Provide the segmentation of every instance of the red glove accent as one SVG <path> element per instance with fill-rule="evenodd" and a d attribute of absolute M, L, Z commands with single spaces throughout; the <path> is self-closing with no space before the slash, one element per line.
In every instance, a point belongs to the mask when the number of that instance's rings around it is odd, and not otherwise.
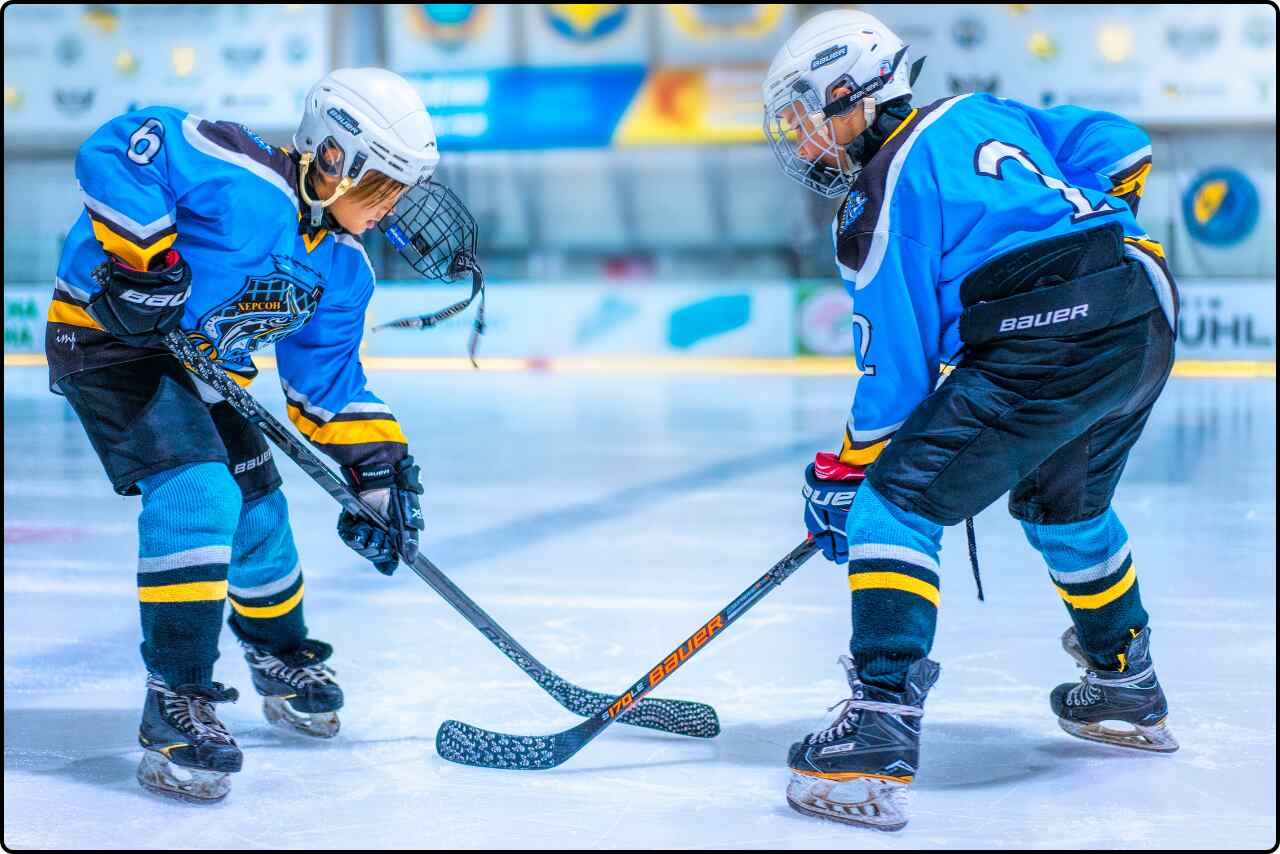
<path fill-rule="evenodd" d="M 834 481 L 840 481 L 851 480 L 860 481 L 864 479 L 866 466 L 853 465 L 842 462 L 836 454 L 828 452 L 820 452 L 815 455 L 814 466 L 814 474 L 819 480 Z"/>
<path fill-rule="evenodd" d="M 176 266 L 181 260 L 181 256 L 176 250 L 170 249 L 161 256 L 154 257 L 150 265 L 149 271 L 154 272 L 162 272 Z M 126 269 L 134 271 L 139 270 L 123 260 L 115 256 L 111 256 L 112 260 L 118 265 Z M 156 261 L 163 261 L 163 265 L 157 265 Z"/>

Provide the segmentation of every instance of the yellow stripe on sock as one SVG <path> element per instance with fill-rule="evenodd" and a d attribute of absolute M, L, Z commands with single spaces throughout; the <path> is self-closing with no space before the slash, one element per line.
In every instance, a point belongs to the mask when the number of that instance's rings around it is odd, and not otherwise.
<path fill-rule="evenodd" d="M 869 572 L 849 574 L 849 587 L 851 591 L 874 589 L 894 589 L 915 594 L 924 598 L 937 607 L 940 600 L 939 589 L 935 586 L 912 576 L 891 572 Z"/>
<path fill-rule="evenodd" d="M 204 601 L 217 601 L 227 597 L 228 581 L 207 581 L 145 587 L 138 587 L 139 601 L 153 603 L 170 603 Z"/>
<path fill-rule="evenodd" d="M 1067 592 L 1062 588 L 1055 584 L 1055 588 L 1064 601 L 1071 607 L 1075 609 L 1096 609 L 1104 607 L 1124 595 L 1136 581 L 1135 566 L 1131 563 L 1129 568 L 1121 578 L 1113 585 L 1100 593 L 1084 595 L 1074 595 Z"/>
<path fill-rule="evenodd" d="M 229 600 L 234 610 L 238 613 L 246 617 L 258 619 L 267 619 L 281 616 L 292 610 L 302 601 L 304 588 L 300 586 L 298 590 L 286 600 L 276 605 L 258 607 L 242 605 L 232 596 Z"/>

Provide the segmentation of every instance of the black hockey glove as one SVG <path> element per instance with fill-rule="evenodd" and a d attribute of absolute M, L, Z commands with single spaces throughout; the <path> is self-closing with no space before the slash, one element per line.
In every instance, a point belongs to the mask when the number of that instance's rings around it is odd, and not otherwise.
<path fill-rule="evenodd" d="M 137 270 L 112 257 L 93 270 L 92 275 L 102 290 L 90 299 L 86 310 L 106 331 L 122 341 L 136 347 L 159 347 L 162 337 L 179 326 L 191 287 L 191 269 L 177 251 L 170 250 L 152 261 L 153 270 Z"/>
<path fill-rule="evenodd" d="M 338 533 L 343 542 L 359 554 L 372 562 L 379 571 L 387 575 L 393 574 L 401 557 L 410 562 L 417 556 L 421 532 L 425 527 L 419 497 L 424 491 L 419 480 L 419 468 L 410 456 L 393 465 L 385 463 L 343 468 L 344 476 L 364 501 L 383 514 L 390 529 L 385 533 L 368 521 L 343 510 L 337 523 Z"/>

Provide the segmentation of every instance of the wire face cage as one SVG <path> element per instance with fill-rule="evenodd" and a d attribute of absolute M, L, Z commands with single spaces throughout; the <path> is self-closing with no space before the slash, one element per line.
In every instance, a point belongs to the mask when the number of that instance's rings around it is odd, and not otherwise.
<path fill-rule="evenodd" d="M 391 213 L 379 223 L 379 227 L 404 259 L 422 276 L 433 279 L 451 281 L 459 279 L 476 265 L 477 225 L 472 215 L 460 199 L 446 186 L 432 179 L 415 185 L 405 192 Z"/>

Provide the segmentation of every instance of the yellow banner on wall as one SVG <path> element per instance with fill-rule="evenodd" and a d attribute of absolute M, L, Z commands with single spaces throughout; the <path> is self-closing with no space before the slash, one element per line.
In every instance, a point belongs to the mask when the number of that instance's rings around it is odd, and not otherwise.
<path fill-rule="evenodd" d="M 762 125 L 763 106 L 760 85 L 767 69 L 761 65 L 753 65 L 656 69 L 646 77 L 639 92 L 623 116 L 614 135 L 614 143 L 626 145 L 763 142 Z"/>

